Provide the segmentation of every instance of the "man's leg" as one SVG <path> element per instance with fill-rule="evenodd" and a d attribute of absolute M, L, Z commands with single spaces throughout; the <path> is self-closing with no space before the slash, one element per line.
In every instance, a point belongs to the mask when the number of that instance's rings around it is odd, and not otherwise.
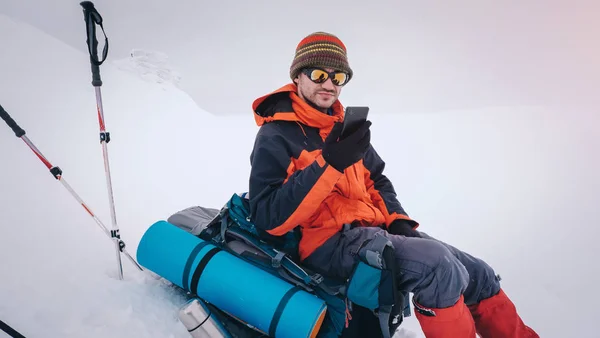
<path fill-rule="evenodd" d="M 517 338 L 526 337 L 539 337 L 533 330 L 525 325 L 516 310 L 515 306 L 500 287 L 499 281 L 493 269 L 485 262 L 450 245 L 421 232 L 423 237 L 440 243 L 446 247 L 465 267 L 469 275 L 469 282 L 464 294 L 464 300 L 468 307 L 474 319 L 478 334 L 483 338 L 494 337 L 504 338 L 513 337 Z"/>
<path fill-rule="evenodd" d="M 473 319 L 466 305 L 463 294 L 469 283 L 469 276 L 466 268 L 447 247 L 440 242 L 428 239 L 407 237 L 387 234 L 387 236 L 393 243 L 398 264 L 398 287 L 403 291 L 414 293 L 413 302 L 415 306 L 415 314 L 421 325 L 422 330 L 428 338 L 475 338 L 476 331 Z"/>
<path fill-rule="evenodd" d="M 492 267 L 482 260 L 460 250 L 451 245 L 432 237 L 424 232 L 420 232 L 423 238 L 436 241 L 446 247 L 452 255 L 456 257 L 466 269 L 469 277 L 469 281 L 466 289 L 464 292 L 464 300 L 467 305 L 473 305 L 496 294 L 500 291 L 500 284 L 496 274 Z"/>
<path fill-rule="evenodd" d="M 392 242 L 395 248 L 395 255 L 398 265 L 398 286 L 400 290 L 414 293 L 414 300 L 416 307 L 416 315 L 425 333 L 428 338 L 475 338 L 475 326 L 471 315 L 465 303 L 462 294 L 466 289 L 469 282 L 469 277 L 466 269 L 460 261 L 454 256 L 446 246 L 437 241 L 419 238 L 407 238 L 403 236 L 391 235 L 381 228 L 371 227 L 357 227 L 337 234 L 302 262 L 325 276 L 337 278 L 344 280 L 349 277 L 358 258 L 358 253 L 361 246 L 366 240 L 373 239 L 378 233 L 388 237 Z"/>

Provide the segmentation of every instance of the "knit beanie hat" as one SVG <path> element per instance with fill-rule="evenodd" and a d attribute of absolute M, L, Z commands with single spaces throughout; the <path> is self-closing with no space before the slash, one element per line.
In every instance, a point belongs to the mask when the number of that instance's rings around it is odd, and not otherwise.
<path fill-rule="evenodd" d="M 346 47 L 339 38 L 332 34 L 324 32 L 315 32 L 302 39 L 297 46 L 294 58 L 290 70 L 290 76 L 293 81 L 303 68 L 314 67 L 330 68 L 348 73 L 351 79 L 353 72 L 349 65 L 346 51 Z"/>

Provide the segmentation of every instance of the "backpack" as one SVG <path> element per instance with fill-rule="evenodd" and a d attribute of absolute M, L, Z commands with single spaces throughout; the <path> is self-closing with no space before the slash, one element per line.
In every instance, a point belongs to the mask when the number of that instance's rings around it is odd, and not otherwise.
<path fill-rule="evenodd" d="M 355 267 L 352 276 L 347 281 L 331 280 L 311 271 L 299 264 L 298 248 L 301 237 L 299 229 L 292 230 L 283 236 L 274 236 L 259 228 L 253 223 L 247 193 L 234 194 L 220 210 L 198 206 L 183 210 L 169 217 L 168 222 L 193 233 L 204 240 L 210 241 L 237 256 L 280 278 L 317 296 L 325 301 L 328 308 L 326 317 L 317 336 L 319 338 L 350 337 L 358 337 L 360 330 L 369 332 L 370 337 L 390 338 L 402 322 L 404 316 L 411 315 L 407 296 L 396 291 L 393 251 L 391 244 L 378 237 L 365 244 L 359 253 L 360 258 Z M 364 323 L 370 323 L 366 329 Z"/>
<path fill-rule="evenodd" d="M 282 251 L 291 256 L 292 260 L 298 261 L 299 257 L 298 252 L 301 235 L 300 229 L 296 228 L 282 236 L 274 236 L 263 230 L 256 227 L 252 220 L 250 213 L 250 208 L 248 194 L 244 192 L 240 194 L 234 194 L 226 204 L 227 212 L 227 216 L 238 226 L 242 229 L 259 238 L 264 240 L 275 247 L 278 250 Z"/>

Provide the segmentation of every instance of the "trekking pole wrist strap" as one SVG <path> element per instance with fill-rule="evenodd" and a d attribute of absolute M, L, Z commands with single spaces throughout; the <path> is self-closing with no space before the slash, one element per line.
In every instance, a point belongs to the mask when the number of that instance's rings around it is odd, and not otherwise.
<path fill-rule="evenodd" d="M 83 7 L 84 17 L 86 23 L 86 27 L 88 51 L 90 55 L 90 59 L 93 65 L 100 66 L 106 59 L 108 52 L 108 46 L 109 46 L 107 37 L 103 27 L 103 21 L 102 17 L 96 9 L 91 1 L 84 1 L 79 4 Z M 105 39 L 105 44 L 102 53 L 102 59 L 98 59 L 98 41 L 96 38 L 96 25 L 100 26 Z"/>

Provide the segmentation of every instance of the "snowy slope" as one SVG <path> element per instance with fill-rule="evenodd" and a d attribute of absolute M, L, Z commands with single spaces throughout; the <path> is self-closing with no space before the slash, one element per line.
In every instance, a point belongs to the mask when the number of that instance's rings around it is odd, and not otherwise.
<path fill-rule="evenodd" d="M 388 164 L 387 175 L 395 182 L 400 198 L 409 213 L 423 224 L 420 229 L 488 260 L 504 278 L 503 287 L 514 300 L 524 320 L 544 337 L 594 337 L 599 297 L 594 291 L 600 280 L 596 262 L 600 215 L 594 203 L 600 200 L 600 161 L 597 156 L 600 140 L 594 128 L 600 121 L 596 111 L 562 111 L 541 107 L 498 107 L 485 110 L 448 112 L 437 114 L 392 116 L 373 111 L 373 142 Z M 85 212 L 10 129 L 0 126 L 0 187 L 0 261 L 2 268 L 0 318 L 30 337 L 189 337 L 175 315 L 183 299 L 163 283 L 137 271 L 124 260 L 126 281 L 117 281 L 113 245 Z M 232 193 L 247 189 L 249 158 L 256 129 L 249 105 L 247 115 L 217 118 L 199 109 L 186 94 L 164 83 L 153 83 L 118 68 L 110 59 L 102 66 L 105 118 L 112 139 L 109 146 L 118 222 L 129 252 L 134 254 L 140 237 L 150 224 L 190 205 L 220 207 Z M 88 56 L 33 28 L 0 15 L 0 35 L 4 47 L 0 57 L 0 102 L 49 160 L 63 169 L 65 178 L 107 226 L 110 221 Z M 411 316 L 398 337 L 422 337 L 418 322 Z"/>

